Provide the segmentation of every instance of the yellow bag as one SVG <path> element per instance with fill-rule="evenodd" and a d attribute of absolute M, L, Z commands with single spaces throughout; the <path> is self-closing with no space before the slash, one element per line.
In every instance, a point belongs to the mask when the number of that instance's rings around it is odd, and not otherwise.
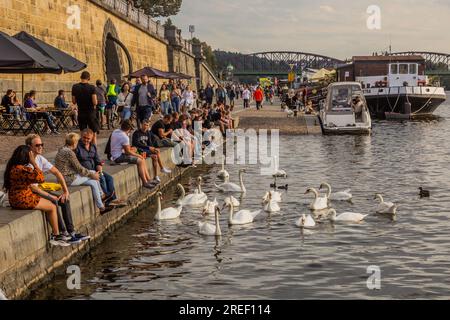
<path fill-rule="evenodd" d="M 53 191 L 57 191 L 62 190 L 62 186 L 60 184 L 56 183 L 43 183 L 38 186 L 43 190 L 49 192 Z"/>

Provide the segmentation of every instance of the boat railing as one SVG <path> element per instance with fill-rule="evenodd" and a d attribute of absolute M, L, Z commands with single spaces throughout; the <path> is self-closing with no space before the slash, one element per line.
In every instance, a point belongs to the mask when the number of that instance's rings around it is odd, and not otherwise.
<path fill-rule="evenodd" d="M 406 94 L 410 95 L 414 94 L 421 95 L 425 95 L 440 94 L 444 93 L 444 89 L 439 87 L 435 87 L 413 86 L 396 86 L 398 87 L 375 88 L 369 88 L 363 89 L 364 94 L 383 95 L 390 94 L 388 95 L 402 94 Z"/>

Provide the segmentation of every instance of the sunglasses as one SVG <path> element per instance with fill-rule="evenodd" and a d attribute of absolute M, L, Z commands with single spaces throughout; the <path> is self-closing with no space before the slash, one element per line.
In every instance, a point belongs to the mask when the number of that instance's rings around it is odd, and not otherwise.
<path fill-rule="evenodd" d="M 44 145 L 45 144 L 37 144 L 34 146 L 38 148 L 42 147 L 43 149 Z"/>

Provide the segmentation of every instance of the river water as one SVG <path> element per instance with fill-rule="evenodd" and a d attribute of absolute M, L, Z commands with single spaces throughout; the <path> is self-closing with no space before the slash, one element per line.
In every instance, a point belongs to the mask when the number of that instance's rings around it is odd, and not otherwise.
<path fill-rule="evenodd" d="M 450 104 L 440 106 L 436 113 L 440 118 L 432 121 L 418 122 L 375 122 L 373 136 L 281 136 L 280 166 L 288 173 L 289 190 L 284 196 L 281 214 L 269 216 L 263 212 L 251 226 L 227 227 L 227 213 L 221 216 L 223 236 L 218 239 L 197 235 L 197 223 L 201 218 L 199 210 L 185 210 L 180 220 L 172 222 L 157 222 L 152 219 L 156 208 L 151 206 L 129 221 L 88 254 L 80 263 L 82 281 L 81 290 L 70 291 L 66 287 L 67 274 L 58 275 L 31 295 L 32 299 L 331 299 L 391 298 L 396 299 L 435 298 L 450 298 L 450 172 L 449 168 Z M 302 231 L 293 224 L 301 213 L 308 213 L 306 189 L 311 186 L 316 188 L 324 181 L 330 183 L 335 190 L 352 189 L 353 203 L 332 203 L 338 213 L 348 211 L 370 214 L 362 224 L 333 224 L 324 220 L 312 231 Z M 261 176 L 258 165 L 248 165 L 244 181 L 248 190 L 241 207 L 247 209 L 261 209 L 261 198 L 272 181 L 270 177 Z M 210 199 L 216 198 L 222 203 L 224 196 L 217 192 L 213 185 L 218 168 L 204 170 L 198 169 L 193 176 L 180 180 L 190 192 L 195 184 L 195 175 L 202 174 L 204 179 L 204 190 Z M 376 202 L 372 199 L 376 192 L 384 194 L 385 200 L 398 203 L 398 214 L 395 220 L 375 213 Z M 380 268 L 380 290 L 369 290 L 367 284 L 369 265 Z M 163 207 L 171 206 L 176 195 L 173 187 L 164 196 Z M 417 192 L 420 185 L 431 191 L 431 199 L 420 199 Z M 237 182 L 238 166 L 228 166 L 232 181 Z"/>

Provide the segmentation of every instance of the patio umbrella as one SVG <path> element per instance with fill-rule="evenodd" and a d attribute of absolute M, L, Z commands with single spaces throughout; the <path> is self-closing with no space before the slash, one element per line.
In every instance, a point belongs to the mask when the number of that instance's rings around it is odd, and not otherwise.
<path fill-rule="evenodd" d="M 37 50 L 45 56 L 49 57 L 57 63 L 60 69 L 66 73 L 78 72 L 86 68 L 87 65 L 57 48 L 50 45 L 41 40 L 34 37 L 23 31 L 12 37 L 18 40 Z"/>
<path fill-rule="evenodd" d="M 133 78 L 138 78 L 144 75 L 146 75 L 153 78 L 157 78 L 170 79 L 171 73 L 162 71 L 152 67 L 145 67 L 141 69 L 134 72 L 127 76 Z"/>

